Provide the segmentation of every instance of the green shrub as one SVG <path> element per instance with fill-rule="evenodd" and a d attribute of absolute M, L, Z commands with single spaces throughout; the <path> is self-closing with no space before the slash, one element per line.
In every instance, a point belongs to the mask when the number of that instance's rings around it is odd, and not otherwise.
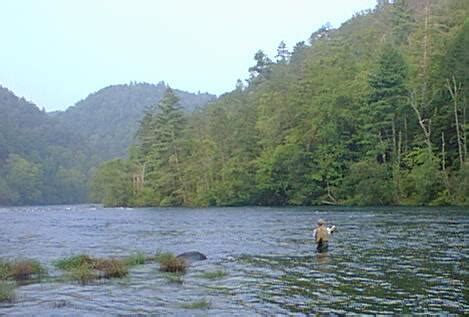
<path fill-rule="evenodd" d="M 353 205 L 387 205 L 395 203 L 395 188 L 392 179 L 392 172 L 389 165 L 384 164 L 380 164 L 374 161 L 369 160 L 355 163 L 351 165 L 349 174 L 345 178 L 341 188 L 341 190 L 347 198 L 346 202 Z"/>
<path fill-rule="evenodd" d="M 454 204 L 465 206 L 469 206 L 469 164 L 467 161 L 460 169 L 460 170 L 456 172 L 452 175 L 450 180 L 451 186 L 451 191 L 454 196 Z"/>

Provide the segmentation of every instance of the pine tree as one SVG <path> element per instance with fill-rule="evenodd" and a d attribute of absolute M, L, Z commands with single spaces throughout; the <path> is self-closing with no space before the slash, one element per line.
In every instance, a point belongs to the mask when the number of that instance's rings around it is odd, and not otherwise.
<path fill-rule="evenodd" d="M 408 94 L 405 83 L 407 75 L 407 67 L 403 58 L 399 52 L 390 46 L 386 46 L 378 62 L 378 66 L 375 72 L 370 75 L 369 79 L 369 83 L 371 90 L 369 97 L 368 112 L 369 118 L 368 127 L 370 131 L 375 139 L 375 146 L 381 156 L 380 160 L 385 163 L 390 157 L 395 160 L 398 149 L 398 136 L 402 119 L 402 114 L 406 105 L 407 94 Z"/>

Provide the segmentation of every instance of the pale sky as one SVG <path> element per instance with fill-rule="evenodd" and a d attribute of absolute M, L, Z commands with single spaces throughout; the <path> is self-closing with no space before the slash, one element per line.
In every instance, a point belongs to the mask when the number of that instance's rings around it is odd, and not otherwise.
<path fill-rule="evenodd" d="M 67 108 L 91 93 L 112 84 L 125 84 L 131 81 L 155 83 L 163 80 L 175 88 L 193 92 L 201 91 L 219 95 L 233 89 L 238 78 L 248 79 L 248 68 L 254 64 L 253 56 L 257 50 L 262 49 L 273 59 L 278 45 L 283 39 L 290 50 L 299 41 L 307 40 L 310 34 L 329 21 L 336 28 L 357 12 L 374 7 L 376 0 L 160 0 L 0 0 L 0 84 L 48 111 Z"/>

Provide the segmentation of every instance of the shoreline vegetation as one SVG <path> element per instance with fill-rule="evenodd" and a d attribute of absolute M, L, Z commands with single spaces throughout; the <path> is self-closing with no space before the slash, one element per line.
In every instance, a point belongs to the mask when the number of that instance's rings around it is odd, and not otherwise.
<path fill-rule="evenodd" d="M 307 42 L 299 42 L 290 52 L 283 41 L 279 44 L 275 61 L 259 50 L 255 55 L 253 66 L 249 68 L 249 78 L 238 82 L 235 89 L 191 114 L 184 113 L 173 90 L 168 86 L 161 102 L 146 110 L 127 158 L 104 162 L 96 171 L 90 185 L 91 199 L 107 206 L 230 206 L 253 205 L 280 206 L 329 205 L 386 206 L 469 206 L 469 163 L 467 154 L 469 125 L 467 111 L 469 96 L 469 2 L 457 0 L 443 1 L 382 1 L 372 10 L 358 13 L 338 28 L 325 25 L 311 35 Z"/>

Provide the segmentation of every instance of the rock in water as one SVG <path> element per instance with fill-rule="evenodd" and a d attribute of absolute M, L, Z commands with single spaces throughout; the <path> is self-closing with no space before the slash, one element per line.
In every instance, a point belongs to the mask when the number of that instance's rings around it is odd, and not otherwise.
<path fill-rule="evenodd" d="M 177 258 L 183 259 L 187 262 L 190 263 L 196 261 L 206 260 L 207 258 L 205 255 L 199 252 L 195 251 L 190 251 L 192 252 L 185 252 L 181 254 L 177 255 Z"/>

